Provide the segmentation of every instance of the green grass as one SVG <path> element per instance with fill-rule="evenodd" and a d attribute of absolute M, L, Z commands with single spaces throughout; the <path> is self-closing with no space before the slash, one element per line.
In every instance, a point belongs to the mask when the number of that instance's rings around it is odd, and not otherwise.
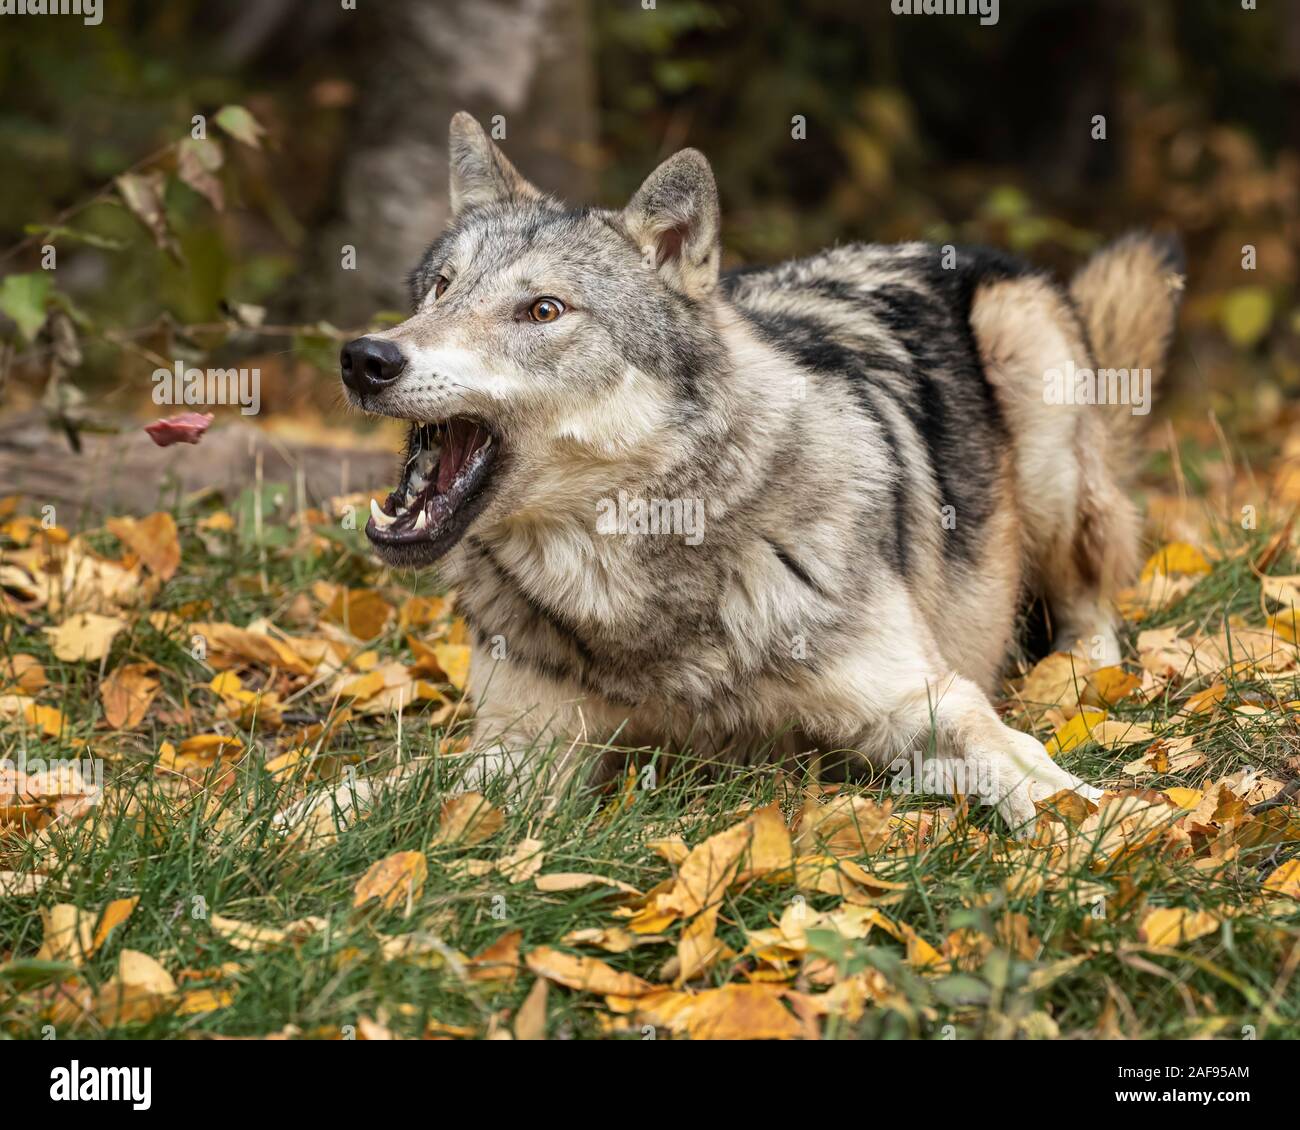
<path fill-rule="evenodd" d="M 56 742 L 8 724 L 0 733 L 5 756 L 68 757 L 83 739 L 108 760 L 106 797 L 86 819 L 27 837 L 11 825 L 0 839 L 0 869 L 46 876 L 37 895 L 0 895 L 0 1034 L 38 1039 L 52 1022 L 61 1038 L 265 1035 L 291 1028 L 305 1036 L 339 1038 L 369 1017 L 408 1037 L 445 1024 L 482 1034 L 505 1029 L 535 979 L 526 967 L 510 983 L 470 980 L 464 962 L 510 931 L 522 931 L 522 950 L 557 945 L 570 930 L 623 924 L 605 887 L 548 894 L 495 873 L 474 877 L 462 862 L 498 859 L 527 835 L 544 842 L 545 872 L 590 871 L 648 890 L 674 873 L 648 842 L 678 833 L 691 846 L 735 823 L 745 810 L 776 801 L 790 817 L 814 781 L 774 770 L 662 773 L 655 788 L 570 789 L 547 808 L 537 801 L 505 806 L 505 827 L 481 845 L 432 846 L 452 763 L 431 755 L 435 736 L 415 712 L 403 719 L 401 756 L 418 758 L 416 777 L 326 842 L 307 844 L 278 830 L 273 817 L 311 786 L 300 777 L 271 778 L 262 765 L 282 749 L 283 734 L 241 730 L 249 751 L 228 787 L 185 785 L 155 771 L 158 745 L 212 729 L 215 698 L 204 686 L 214 672 L 191 656 L 182 636 L 158 632 L 141 615 L 102 664 L 62 663 L 52 655 L 39 615 L 5 624 L 4 652 L 36 655 L 52 683 L 39 699 L 62 706 L 71 731 Z M 879 909 L 938 948 L 956 931 L 966 931 L 965 959 L 939 972 L 907 965 L 904 946 L 878 929 L 857 941 L 814 931 L 809 944 L 841 977 L 876 970 L 890 993 L 859 1016 L 831 1016 L 821 1023 L 829 1037 L 985 1038 L 1024 1035 L 1239 1038 L 1250 1028 L 1261 1038 L 1300 1037 L 1300 913 L 1269 914 L 1259 896 L 1261 878 L 1296 851 L 1292 831 L 1243 839 L 1236 857 L 1217 871 L 1205 870 L 1206 845 L 1183 858 L 1145 849 L 1108 868 L 1082 858 L 1052 888 L 1009 897 L 1003 881 L 1021 866 L 1046 860 L 1007 841 L 993 810 L 976 807 L 944 838 L 909 849 L 896 843 L 857 858 L 875 874 L 907 885 Z M 197 538 L 193 513 L 181 517 L 185 565 L 154 602 L 155 610 L 212 600 L 201 618 L 242 623 L 262 615 L 276 620 L 317 579 L 360 586 L 374 581 L 354 535 L 336 534 L 315 553 L 224 538 L 220 557 Z M 1144 779 L 1144 789 L 1195 785 L 1249 765 L 1284 780 L 1297 745 L 1297 725 L 1275 703 L 1300 697 L 1300 685 L 1244 679 L 1230 685 L 1232 700 L 1267 703 L 1269 713 L 1246 719 L 1224 711 L 1186 723 L 1209 762 L 1190 776 Z M 96 991 L 113 976 L 123 947 L 153 956 L 188 989 L 208 985 L 234 990 L 228 1006 L 191 1015 L 167 1009 L 151 1020 L 107 1026 L 92 1013 L 74 1021 L 50 1012 L 51 997 Z M 717 934 L 735 952 L 693 983 L 696 988 L 743 982 L 755 966 L 742 931 L 769 927 L 800 897 L 813 909 L 831 909 L 840 898 L 803 891 L 779 876 L 727 892 Z M 89 911 L 133 895 L 140 903 L 97 953 L 82 964 L 39 961 L 43 908 L 67 902 Z M 157 663 L 163 690 L 143 726 L 124 736 L 97 729 L 101 676 L 122 662 Z M 399 755 L 396 720 L 357 719 L 338 730 L 311 766 L 326 776 L 389 767 Z M 1258 608 L 1248 568 L 1239 560 L 1221 565 L 1177 606 L 1146 624 L 1202 622 Z M 412 903 L 390 911 L 353 907 L 353 887 L 373 863 L 403 849 L 427 854 L 428 880 Z M 552 985 L 546 1005 L 549 1036 L 605 1036 L 612 1019 L 602 997 Z M 300 943 L 243 953 L 211 927 L 213 914 L 273 927 L 317 915 L 329 924 Z M 1209 911 L 1222 921 L 1210 934 L 1156 952 L 1138 940 L 1141 917 L 1159 906 Z M 674 950 L 681 922 L 667 928 L 668 940 L 616 954 L 582 951 L 655 982 Z M 1087 779 L 1112 783 L 1140 750 L 1106 751 L 1093 746 L 1061 755 L 1068 768 Z M 1164 730 L 1195 686 L 1114 711 Z M 306 694 L 289 706 L 298 722 L 325 717 L 329 702 Z M 418 939 L 414 958 L 385 956 L 384 941 L 405 934 Z M 384 657 L 410 658 L 395 629 L 372 644 Z M 948 801 L 906 796 L 898 809 L 942 809 Z M 884 800 L 888 785 L 861 783 L 846 787 Z M 1008 928 L 1029 939 L 1008 948 Z M 795 989 L 822 990 L 797 976 Z M 401 579 L 381 578 L 390 593 Z M 624 1038 L 643 1038 L 637 1023 Z"/>

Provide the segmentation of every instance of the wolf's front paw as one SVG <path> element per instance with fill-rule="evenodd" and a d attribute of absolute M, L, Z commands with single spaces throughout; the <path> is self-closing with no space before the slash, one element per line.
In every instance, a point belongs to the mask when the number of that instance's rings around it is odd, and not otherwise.
<path fill-rule="evenodd" d="M 1030 735 L 1008 729 L 1010 745 L 994 762 L 996 774 L 997 809 L 1015 835 L 1024 836 L 1032 834 L 1037 812 L 1035 804 L 1063 790 L 1075 792 L 1094 803 L 1101 799 L 1103 792 L 1070 773 L 1053 761 L 1043 745 Z"/>
<path fill-rule="evenodd" d="M 373 789 L 370 781 L 350 778 L 340 785 L 317 792 L 278 811 L 272 820 L 275 830 L 284 836 L 331 837 L 353 821 L 371 802 Z"/>

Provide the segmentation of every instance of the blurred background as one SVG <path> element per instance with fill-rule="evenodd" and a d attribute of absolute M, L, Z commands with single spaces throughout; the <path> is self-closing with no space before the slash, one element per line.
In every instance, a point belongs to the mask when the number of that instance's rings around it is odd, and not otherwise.
<path fill-rule="evenodd" d="M 1190 262 L 1183 321 L 1153 458 L 1179 461 L 1179 445 L 1214 446 L 1223 428 L 1238 454 L 1284 449 L 1300 384 L 1300 314 L 1294 276 L 1300 241 L 1300 1 L 1263 0 L 1255 11 L 1234 0 L 1005 0 L 992 27 L 971 16 L 894 15 L 889 0 L 382 0 L 103 0 L 103 23 L 87 27 L 75 16 L 0 17 L 0 284 L 0 495 L 31 491 L 77 507 L 151 510 L 166 493 L 237 485 L 268 460 L 315 496 L 375 486 L 392 470 L 391 433 L 340 408 L 336 362 L 339 341 L 403 315 L 406 275 L 446 218 L 446 127 L 456 108 L 473 111 L 531 180 L 570 200 L 620 206 L 659 159 L 688 144 L 711 158 L 721 190 L 727 266 L 770 262 L 842 241 L 920 239 L 1000 245 L 1066 273 L 1102 241 L 1137 225 L 1181 233 Z M 176 363 L 259 368 L 262 411 L 254 417 L 225 406 L 199 447 L 152 448 L 138 424 L 157 416 L 151 372 Z M 1191 457 L 1178 478 L 1206 474 Z"/>

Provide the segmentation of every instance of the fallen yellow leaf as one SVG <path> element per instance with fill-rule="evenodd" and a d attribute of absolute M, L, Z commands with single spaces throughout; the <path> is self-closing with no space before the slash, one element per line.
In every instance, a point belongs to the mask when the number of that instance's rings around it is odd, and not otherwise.
<path fill-rule="evenodd" d="M 79 967 L 94 950 L 93 937 L 94 917 L 74 905 L 61 903 L 40 910 L 43 926 L 43 940 L 36 959 L 46 961 L 65 962 Z"/>
<path fill-rule="evenodd" d="M 81 612 L 70 617 L 57 627 L 45 629 L 54 654 L 65 662 L 98 661 L 107 655 L 115 638 L 126 626 L 126 622 L 118 617 L 106 616 L 91 612 Z"/>
<path fill-rule="evenodd" d="M 1204 911 L 1193 911 L 1186 908 L 1161 908 L 1149 911 L 1143 919 L 1139 931 L 1140 939 L 1152 945 L 1174 946 L 1214 932 L 1220 927 L 1220 920 L 1211 913 Z"/>
<path fill-rule="evenodd" d="M 139 895 L 115 900 L 108 903 L 101 914 L 92 939 L 91 952 L 97 951 L 104 943 L 114 928 L 127 920 L 133 912 L 139 901 Z"/>
<path fill-rule="evenodd" d="M 1148 580 L 1157 573 L 1162 573 L 1168 576 L 1209 574 L 1212 570 L 1210 564 L 1196 547 L 1184 542 L 1173 542 L 1164 546 L 1149 558 L 1142 569 L 1141 580 Z"/>
<path fill-rule="evenodd" d="M 1093 728 L 1100 725 L 1107 717 L 1107 711 L 1091 708 L 1083 708 L 1073 717 L 1058 727 L 1046 743 L 1047 752 L 1055 757 L 1058 753 L 1068 752 L 1093 740 L 1092 733 Z"/>
<path fill-rule="evenodd" d="M 1292 859 L 1282 864 L 1269 874 L 1263 883 L 1263 889 L 1271 892 L 1296 898 L 1300 898 L 1300 859 Z"/>

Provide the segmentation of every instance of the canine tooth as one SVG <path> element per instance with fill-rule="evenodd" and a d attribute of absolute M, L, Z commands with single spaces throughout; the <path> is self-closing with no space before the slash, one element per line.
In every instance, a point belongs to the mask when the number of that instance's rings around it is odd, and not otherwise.
<path fill-rule="evenodd" d="M 372 498 L 370 502 L 371 516 L 377 526 L 385 528 L 392 525 L 396 519 L 388 515 L 382 511 L 375 499 Z"/>
<path fill-rule="evenodd" d="M 423 509 L 420 509 L 413 527 L 418 530 L 426 528 L 428 524 L 428 519 L 427 512 Z"/>

